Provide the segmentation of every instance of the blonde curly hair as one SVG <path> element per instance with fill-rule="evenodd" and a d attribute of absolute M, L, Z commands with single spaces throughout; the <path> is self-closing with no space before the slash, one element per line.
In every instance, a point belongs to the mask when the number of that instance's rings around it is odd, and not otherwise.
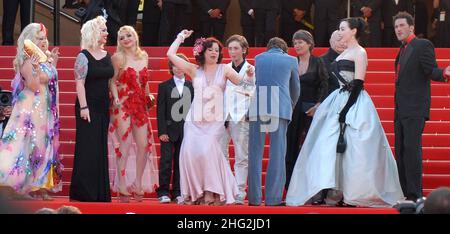
<path fill-rule="evenodd" d="M 147 59 L 148 57 L 148 53 L 147 55 L 146 51 L 142 50 L 139 45 L 139 37 L 136 31 L 133 27 L 126 25 L 120 28 L 117 33 L 117 53 L 119 53 L 120 54 L 122 58 L 122 62 L 121 67 L 125 66 L 125 65 L 127 61 L 125 53 L 125 48 L 121 45 L 120 41 L 119 34 L 123 32 L 128 32 L 132 34 L 136 41 L 135 46 L 135 56 L 140 59 Z"/>
<path fill-rule="evenodd" d="M 95 49 L 102 48 L 103 50 L 103 45 L 99 45 L 99 43 L 98 42 L 101 36 L 101 32 L 100 28 L 103 26 L 107 27 L 106 26 L 106 19 L 102 16 L 98 16 L 95 18 L 90 20 L 83 24 L 82 28 L 81 29 L 81 49 Z"/>
<path fill-rule="evenodd" d="M 42 31 L 47 32 L 47 31 L 46 27 L 42 24 L 38 23 L 30 23 L 23 29 L 17 41 L 17 50 L 15 58 L 13 61 L 14 70 L 17 72 L 20 72 L 20 69 L 24 62 L 27 58 L 27 56 L 24 51 L 24 41 L 27 39 L 31 40 L 33 43 L 38 44 L 37 38 L 37 34 Z M 48 41 L 46 38 L 46 42 L 48 46 Z M 47 51 L 43 51 L 44 53 Z"/>

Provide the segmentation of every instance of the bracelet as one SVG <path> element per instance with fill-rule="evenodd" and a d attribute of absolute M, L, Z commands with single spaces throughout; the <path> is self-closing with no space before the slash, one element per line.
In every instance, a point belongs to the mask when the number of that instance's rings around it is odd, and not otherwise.
<path fill-rule="evenodd" d="M 88 109 L 88 106 L 83 106 L 85 107 L 80 107 L 80 110 Z"/>
<path fill-rule="evenodd" d="M 177 36 L 177 37 L 180 36 L 181 36 L 181 43 L 183 43 L 185 39 L 185 36 L 181 33 L 180 32 Z"/>

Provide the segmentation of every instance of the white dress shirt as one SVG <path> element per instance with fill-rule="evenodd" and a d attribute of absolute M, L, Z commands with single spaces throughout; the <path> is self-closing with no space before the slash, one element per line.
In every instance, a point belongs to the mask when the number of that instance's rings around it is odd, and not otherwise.
<path fill-rule="evenodd" d="M 174 75 L 173 78 L 176 85 L 176 87 L 180 96 L 182 96 L 184 84 L 185 82 L 185 77 L 182 77 L 180 78 Z"/>

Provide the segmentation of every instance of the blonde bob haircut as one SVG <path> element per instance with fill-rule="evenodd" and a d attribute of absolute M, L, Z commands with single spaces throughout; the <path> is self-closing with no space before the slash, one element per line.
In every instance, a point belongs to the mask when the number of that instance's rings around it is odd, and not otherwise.
<path fill-rule="evenodd" d="M 95 18 L 90 20 L 83 24 L 82 28 L 81 29 L 81 49 L 92 49 L 94 50 L 99 48 L 103 49 L 103 45 L 101 45 L 98 43 L 100 39 L 101 35 L 101 29 L 99 29 L 103 26 L 106 27 L 106 19 L 102 16 L 98 16 Z"/>
<path fill-rule="evenodd" d="M 120 40 L 120 34 L 123 33 L 131 33 L 135 39 L 134 52 L 134 54 L 137 58 L 142 59 L 147 59 L 148 55 L 145 51 L 140 48 L 139 43 L 139 37 L 136 31 L 133 27 L 126 25 L 120 28 L 117 33 L 117 53 L 121 54 L 122 60 L 121 68 L 126 65 L 127 59 L 125 53 L 125 48 L 121 45 Z"/>
<path fill-rule="evenodd" d="M 43 24 L 37 23 L 30 23 L 23 29 L 17 41 L 17 50 L 15 58 L 13 62 L 14 69 L 16 72 L 20 72 L 20 69 L 27 57 L 24 51 L 24 41 L 27 39 L 31 40 L 32 42 L 36 44 L 38 43 L 37 38 L 38 33 L 42 31 L 46 34 L 47 34 L 47 30 Z M 46 42 L 48 46 L 48 41 L 46 37 Z M 44 53 L 47 51 L 43 51 Z"/>

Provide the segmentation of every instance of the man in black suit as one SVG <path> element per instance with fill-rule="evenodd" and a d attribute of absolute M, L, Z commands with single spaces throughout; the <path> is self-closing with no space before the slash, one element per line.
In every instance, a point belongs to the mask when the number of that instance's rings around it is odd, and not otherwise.
<path fill-rule="evenodd" d="M 20 4 L 20 8 L 21 30 L 22 30 L 31 22 L 30 13 L 31 0 L 3 0 L 3 8 L 2 31 L 2 36 L 3 40 L 2 45 L 14 45 L 14 29 L 15 21 L 18 9 Z"/>
<path fill-rule="evenodd" d="M 312 26 L 311 22 L 310 15 L 311 0 L 281 0 L 280 27 L 280 34 L 281 38 L 287 42 L 288 46 L 292 46 L 292 39 L 293 35 L 296 31 L 301 29 L 306 30 L 311 32 L 313 30 L 307 25 Z"/>
<path fill-rule="evenodd" d="M 224 32 L 225 30 L 227 10 L 230 4 L 230 0 L 198 0 L 198 5 L 199 3 L 201 11 L 200 14 L 200 29 L 202 37 L 208 37 L 212 36 L 216 38 L 220 41 L 223 41 Z"/>
<path fill-rule="evenodd" d="M 160 28 L 159 35 L 159 44 L 162 46 L 169 46 L 173 41 L 178 33 L 182 30 L 191 27 L 191 21 L 192 5 L 191 0 L 162 0 L 162 7 Z"/>
<path fill-rule="evenodd" d="M 433 44 L 429 40 L 416 38 L 414 34 L 414 19 L 409 13 L 401 12 L 394 17 L 394 22 L 395 32 L 398 40 L 402 42 L 402 46 L 395 62 L 396 75 L 395 84 L 395 111 L 394 120 L 395 142 L 395 152 L 401 186 L 404 194 L 408 200 L 415 200 L 422 197 L 422 149 L 421 140 L 425 122 L 429 117 L 431 97 L 431 89 L 430 80 L 442 82 L 447 82 L 450 75 L 450 65 L 444 71 L 437 66 Z"/>
<path fill-rule="evenodd" d="M 255 45 L 255 22 L 254 11 L 251 4 L 252 0 L 239 0 L 240 8 L 241 10 L 240 21 L 243 32 L 243 34 L 246 39 L 247 40 L 250 47 L 254 47 Z"/>
<path fill-rule="evenodd" d="M 180 149 L 183 138 L 183 132 L 184 120 L 189 110 L 194 94 L 194 90 L 191 82 L 185 79 L 185 74 L 181 71 L 169 61 L 169 69 L 173 77 L 163 82 L 158 86 L 157 107 L 157 112 L 158 134 L 161 144 L 161 155 L 159 169 L 159 186 L 157 192 L 160 203 L 169 203 L 171 200 L 169 196 L 171 176 L 172 178 L 172 197 L 177 203 L 182 204 L 183 200 L 180 193 L 179 160 Z M 187 61 L 187 57 L 182 54 L 177 55 Z"/>
<path fill-rule="evenodd" d="M 412 15 L 414 10 L 413 8 L 413 4 L 411 0 L 382 0 L 382 7 L 383 29 L 383 47 L 395 47 L 400 46 L 400 42 L 397 40 L 393 26 L 393 18 L 398 12 L 405 11 Z"/>
<path fill-rule="evenodd" d="M 382 39 L 381 28 L 382 17 L 381 16 L 381 10 L 382 0 L 352 0 L 352 16 L 357 17 L 361 17 L 365 19 L 369 25 L 369 29 L 370 33 L 368 38 L 363 38 L 363 45 L 370 47 L 380 47 Z"/>
<path fill-rule="evenodd" d="M 335 60 L 346 48 L 346 44 L 341 41 L 341 37 L 339 37 L 338 32 L 338 30 L 335 30 L 332 34 L 329 41 L 330 45 L 330 47 L 326 53 L 320 57 L 325 65 L 326 65 L 328 73 L 329 73 L 328 88 L 329 90 L 327 96 L 335 90 L 339 88 L 340 87 L 339 83 L 337 79 L 331 72 L 331 63 L 335 61 Z"/>
<path fill-rule="evenodd" d="M 159 37 L 159 30 L 161 15 L 162 4 L 162 0 L 146 0 L 144 4 L 142 24 L 143 31 L 142 34 L 142 46 L 157 46 Z"/>
<path fill-rule="evenodd" d="M 345 11 L 347 4 L 347 0 L 313 0 L 312 2 L 314 5 L 314 35 L 317 47 L 328 47 L 329 45 L 328 41 L 332 33 L 338 28 L 340 20 L 345 17 Z"/>
<path fill-rule="evenodd" d="M 252 0 L 252 9 L 254 10 L 255 22 L 255 34 L 256 46 L 261 47 L 266 47 L 268 40 L 276 36 L 276 29 L 277 17 L 280 11 L 279 0 Z"/>

